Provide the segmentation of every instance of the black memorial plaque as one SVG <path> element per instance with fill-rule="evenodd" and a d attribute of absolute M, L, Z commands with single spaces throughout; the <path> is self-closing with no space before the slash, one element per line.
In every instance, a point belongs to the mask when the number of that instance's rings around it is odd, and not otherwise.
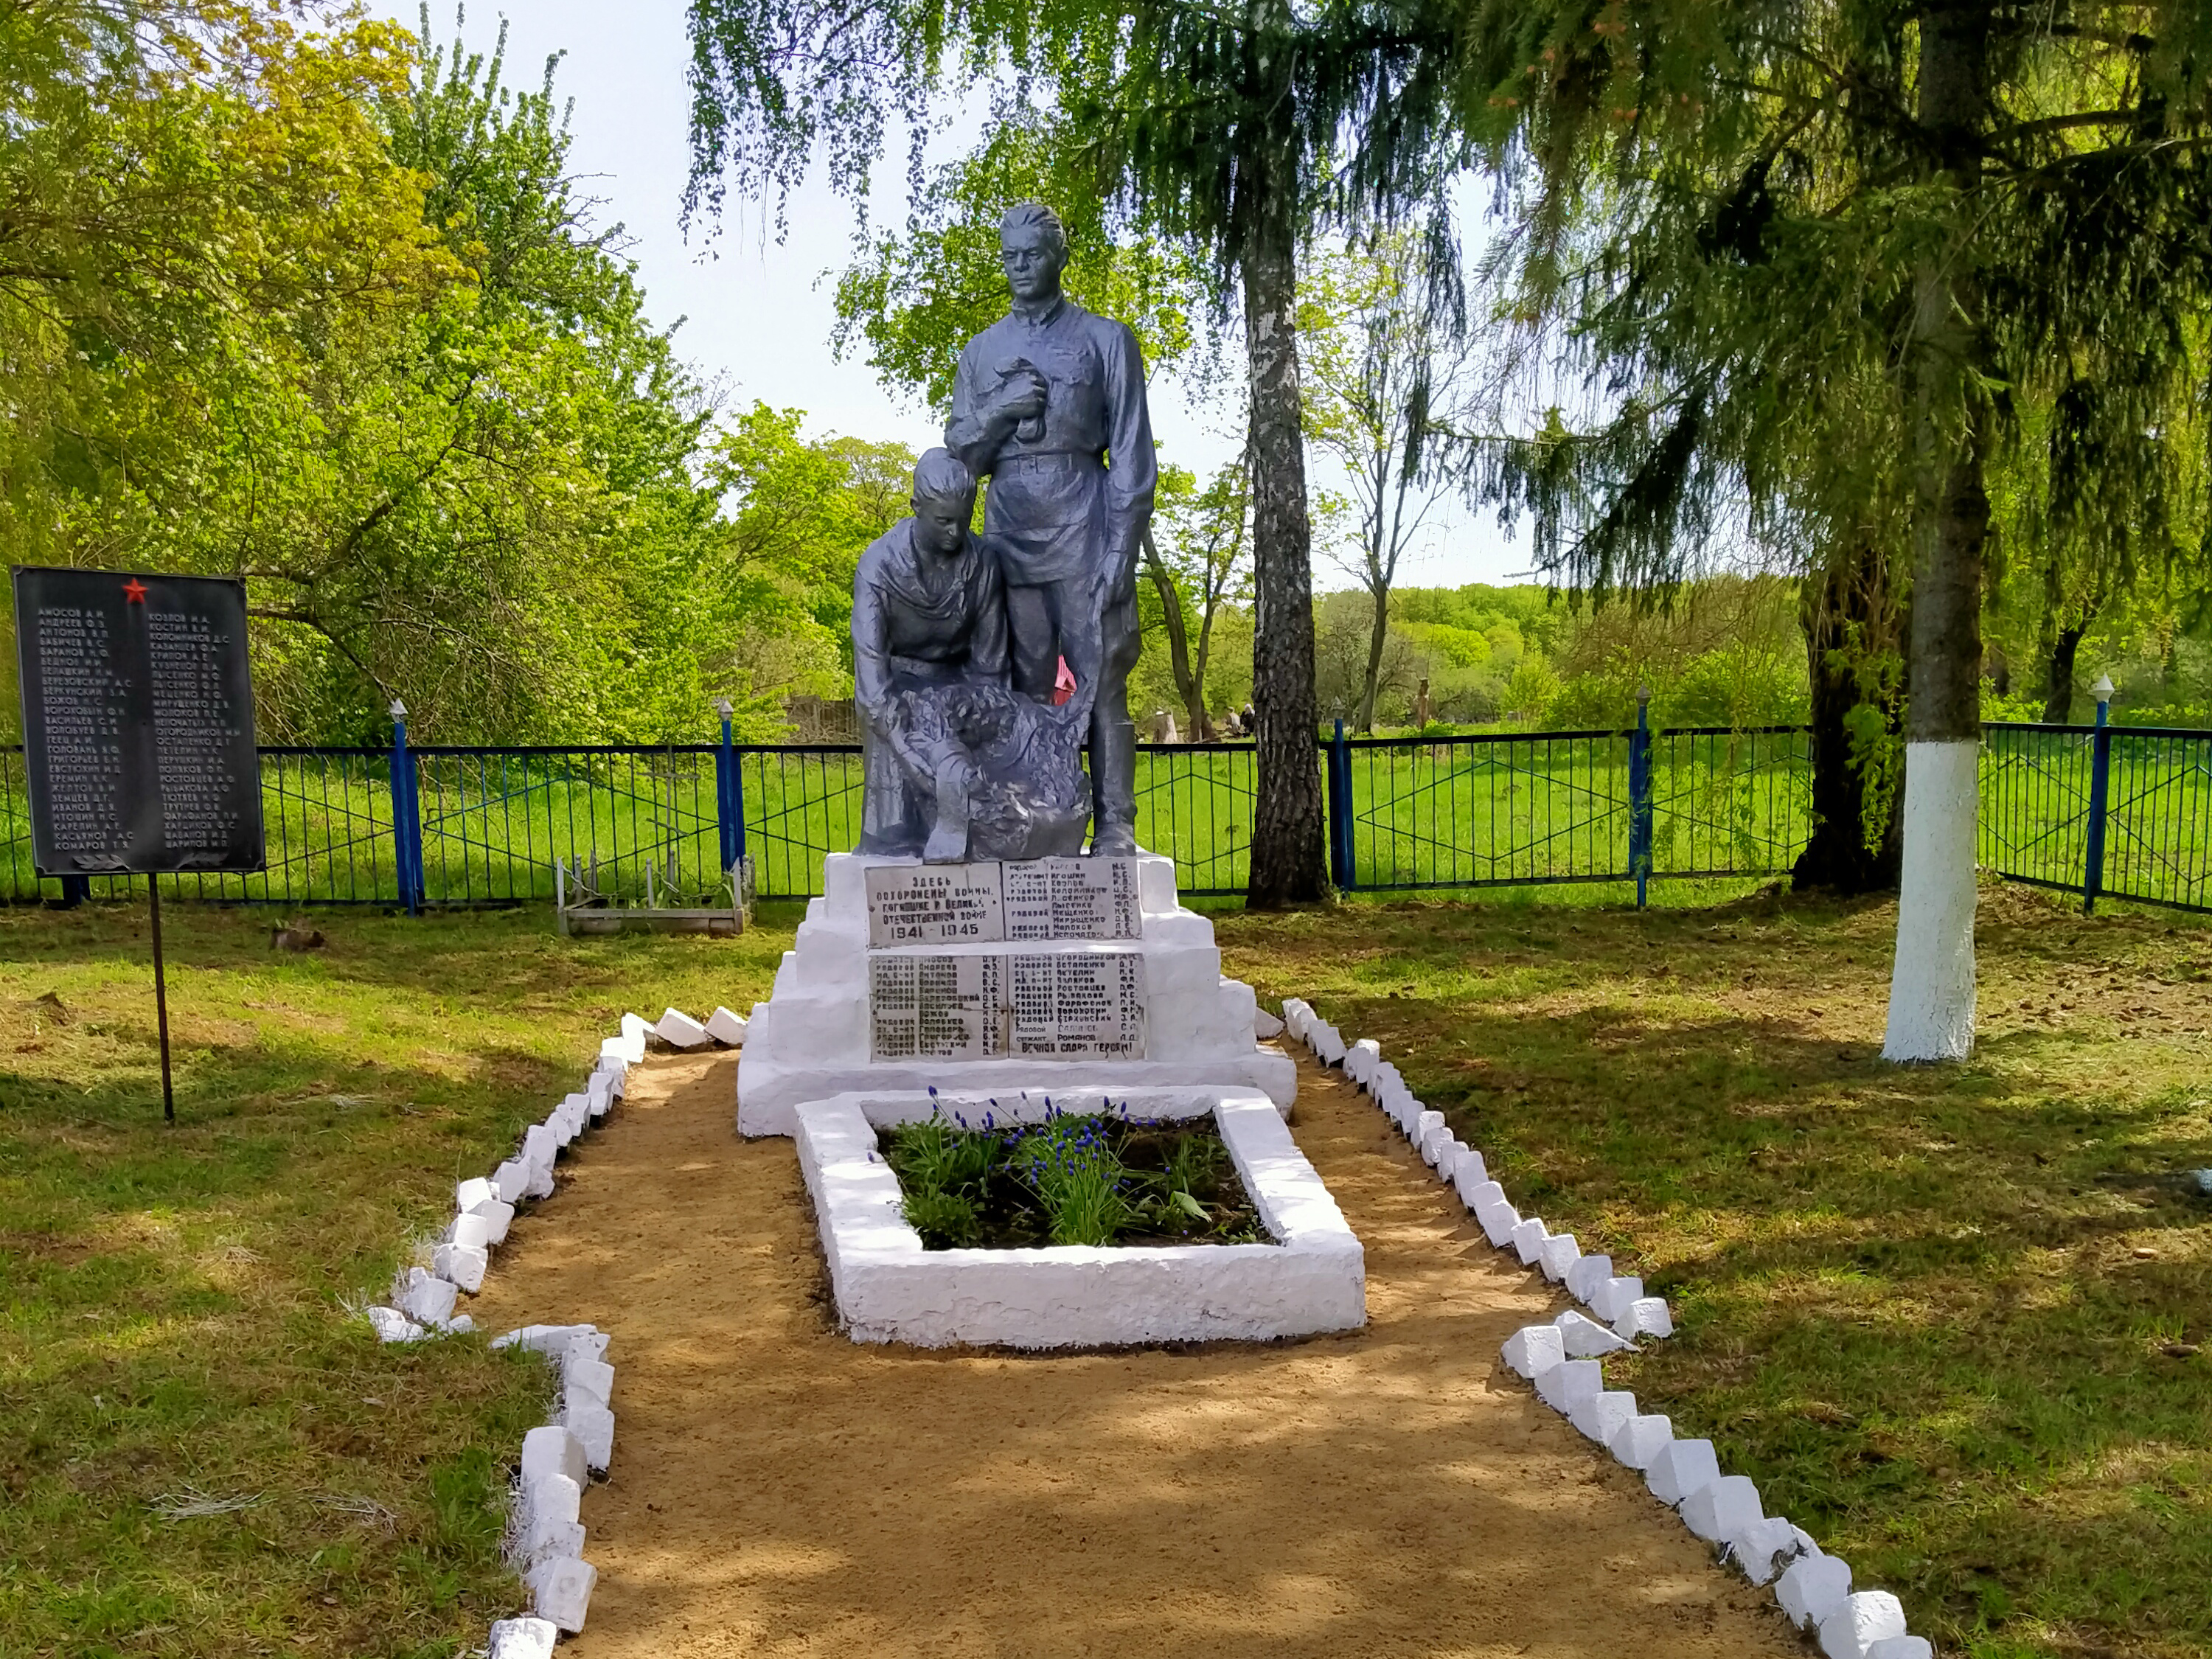
<path fill-rule="evenodd" d="M 259 871 L 265 864 L 258 766 L 247 656 L 245 584 L 236 580 L 16 567 L 12 576 L 34 864 L 46 875 L 199 871 Z"/>

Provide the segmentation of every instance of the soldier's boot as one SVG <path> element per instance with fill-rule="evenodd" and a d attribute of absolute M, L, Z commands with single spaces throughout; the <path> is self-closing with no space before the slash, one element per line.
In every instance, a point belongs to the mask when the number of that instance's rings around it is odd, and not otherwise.
<path fill-rule="evenodd" d="M 1126 714 L 1098 720 L 1095 726 L 1091 754 L 1093 805 L 1093 830 L 1091 851 L 1092 856 L 1133 856 L 1139 850 L 1134 834 L 1135 735 L 1133 721 Z"/>

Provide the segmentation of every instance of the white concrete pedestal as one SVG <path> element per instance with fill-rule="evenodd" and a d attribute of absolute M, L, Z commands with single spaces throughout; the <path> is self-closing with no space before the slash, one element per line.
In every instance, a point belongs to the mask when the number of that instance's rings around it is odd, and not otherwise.
<path fill-rule="evenodd" d="M 792 951 L 784 955 L 769 1001 L 754 1006 L 738 1071 L 738 1129 L 747 1137 L 793 1134 L 799 1103 L 848 1094 L 927 1090 L 977 1097 L 1031 1091 L 1081 1110 L 1089 1096 L 1198 1087 L 1262 1092 L 1286 1115 L 1295 1096 L 1295 1066 L 1288 1055 L 1255 1040 L 1255 993 L 1247 984 L 1223 977 L 1210 921 L 1177 903 L 1171 860 L 1151 854 L 1139 856 L 1141 937 L 1114 941 L 1070 940 L 892 946 L 874 953 L 941 956 L 987 952 L 1141 951 L 1144 965 L 1146 1014 L 1141 1059 L 1045 1057 L 872 1061 L 866 871 L 872 866 L 916 866 L 918 860 L 846 854 L 826 859 L 823 896 L 811 900 Z"/>

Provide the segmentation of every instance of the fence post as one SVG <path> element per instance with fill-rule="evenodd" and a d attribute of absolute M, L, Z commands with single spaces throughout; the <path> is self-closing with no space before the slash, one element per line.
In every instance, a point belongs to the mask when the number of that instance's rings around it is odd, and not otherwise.
<path fill-rule="evenodd" d="M 722 874 L 726 875 L 743 860 L 744 851 L 741 786 L 732 739 L 732 703 L 725 697 L 714 704 L 720 723 L 720 740 L 716 757 L 718 819 Z"/>
<path fill-rule="evenodd" d="M 393 732 L 390 759 L 390 787 L 395 865 L 402 900 L 409 915 L 419 915 L 424 898 L 421 828 L 414 761 L 407 744 L 404 703 L 395 697 L 390 707 Z"/>
<path fill-rule="evenodd" d="M 1629 830 L 1629 864 L 1635 881 L 1638 908 L 1647 908 L 1649 879 L 1653 863 L 1654 798 L 1652 764 L 1652 736 L 1647 719 L 1650 691 L 1648 686 L 1640 686 L 1637 693 L 1638 709 L 1637 724 L 1630 737 L 1629 762 L 1630 811 Z"/>
<path fill-rule="evenodd" d="M 1339 891 L 1352 890 L 1354 881 L 1351 818 L 1349 756 L 1341 718 L 1335 720 L 1334 737 L 1328 746 L 1327 775 L 1332 883 Z"/>
<path fill-rule="evenodd" d="M 2092 690 L 2097 700 L 2096 728 L 2094 738 L 2083 882 L 2084 915 L 2094 914 L 2094 906 L 2103 884 L 2112 734 L 2108 726 L 2110 702 L 2114 689 L 2108 675 L 2102 676 Z"/>

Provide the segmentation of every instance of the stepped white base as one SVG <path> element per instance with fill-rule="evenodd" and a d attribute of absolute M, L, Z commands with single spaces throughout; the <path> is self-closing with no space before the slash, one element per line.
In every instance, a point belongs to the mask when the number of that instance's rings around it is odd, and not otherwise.
<path fill-rule="evenodd" d="M 802 1170 L 817 1210 L 840 1319 L 856 1341 L 991 1345 L 1039 1349 L 1195 1340 L 1266 1340 L 1364 1325 L 1364 1251 L 1318 1176 L 1292 1140 L 1276 1103 L 1259 1092 L 1181 1089 L 1121 1093 L 1133 1116 L 1214 1117 L 1240 1176 L 1275 1244 L 928 1250 L 902 1214 L 900 1183 L 878 1151 L 876 1126 L 923 1119 L 939 1107 L 977 1123 L 988 1109 L 1001 1121 L 1041 1119 L 1042 1097 L 990 1104 L 978 1097 L 875 1091 L 800 1103 L 793 1114 Z"/>
<path fill-rule="evenodd" d="M 1144 956 L 1147 1012 L 1145 1056 L 1140 1060 L 1018 1058 L 872 1062 L 865 872 L 871 866 L 914 866 L 918 860 L 834 854 L 825 861 L 824 895 L 811 901 L 792 951 L 784 955 L 769 1001 L 754 1005 L 738 1071 L 738 1129 L 747 1136 L 795 1133 L 799 1103 L 856 1091 L 938 1089 L 982 1096 L 1050 1095 L 1077 1105 L 1083 1096 L 1195 1086 L 1261 1092 L 1286 1111 L 1295 1097 L 1295 1066 L 1288 1055 L 1255 1041 L 1255 994 L 1243 982 L 1223 978 L 1210 921 L 1176 902 L 1172 861 L 1152 854 L 1139 857 L 1142 939 L 1113 944 L 993 945 L 909 947 L 937 955 L 1035 951 L 1137 950 Z"/>

